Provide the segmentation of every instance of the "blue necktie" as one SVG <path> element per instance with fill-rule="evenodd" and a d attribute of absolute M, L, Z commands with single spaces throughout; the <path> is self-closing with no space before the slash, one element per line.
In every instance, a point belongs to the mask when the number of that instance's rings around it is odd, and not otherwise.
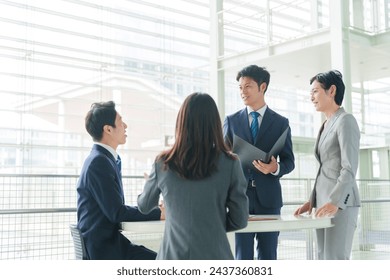
<path fill-rule="evenodd" d="M 251 130 L 253 142 L 254 143 L 257 136 L 259 127 L 258 118 L 260 114 L 257 112 L 254 111 L 250 113 L 253 119 L 251 123 Z"/>
<path fill-rule="evenodd" d="M 121 165 L 121 159 L 119 155 L 118 156 L 116 162 L 119 172 L 120 178 L 120 188 L 122 200 L 123 203 L 125 203 L 124 196 L 123 188 L 122 183 Z"/>
<path fill-rule="evenodd" d="M 116 162 L 116 163 L 118 167 L 119 172 L 121 175 L 121 159 L 119 155 L 118 156 Z"/>

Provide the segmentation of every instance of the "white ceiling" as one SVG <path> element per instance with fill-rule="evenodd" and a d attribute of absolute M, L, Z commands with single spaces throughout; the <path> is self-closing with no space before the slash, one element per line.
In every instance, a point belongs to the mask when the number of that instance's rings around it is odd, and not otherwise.
<path fill-rule="evenodd" d="M 241 68 L 251 64 L 256 64 L 260 66 L 264 66 L 271 72 L 271 83 L 287 86 L 291 86 L 304 89 L 308 87 L 310 78 L 317 73 L 333 69 L 331 59 L 331 43 L 329 31 L 324 31 L 321 33 L 308 35 L 304 37 L 277 45 L 251 51 L 234 56 L 224 58 L 220 60 L 220 68 L 228 72 L 231 71 L 235 73 Z M 349 42 L 350 69 L 352 84 L 362 82 L 373 81 L 384 78 L 383 89 L 388 91 L 390 87 L 390 32 L 385 33 L 373 36 L 351 32 Z M 344 72 L 349 68 L 344 67 Z"/>

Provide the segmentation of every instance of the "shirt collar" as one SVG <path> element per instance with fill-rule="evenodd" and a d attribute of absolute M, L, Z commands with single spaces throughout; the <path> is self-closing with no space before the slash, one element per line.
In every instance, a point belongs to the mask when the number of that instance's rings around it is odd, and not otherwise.
<path fill-rule="evenodd" d="M 263 117 L 267 108 L 267 104 L 266 103 L 263 107 L 256 111 L 262 116 Z M 255 110 L 252 110 L 248 105 L 247 108 L 248 115 L 252 112 Z"/>
<path fill-rule="evenodd" d="M 111 153 L 115 160 L 117 160 L 118 156 L 117 152 L 110 146 L 99 142 L 94 142 L 94 144 L 101 146 L 107 150 Z"/>

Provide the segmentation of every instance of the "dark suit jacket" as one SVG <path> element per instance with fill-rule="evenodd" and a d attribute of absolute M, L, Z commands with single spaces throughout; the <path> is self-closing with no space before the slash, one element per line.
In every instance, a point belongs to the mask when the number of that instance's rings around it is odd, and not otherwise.
<path fill-rule="evenodd" d="M 288 119 L 278 114 L 267 107 L 261 123 L 257 138 L 253 144 L 249 123 L 248 114 L 246 108 L 226 117 L 223 125 L 225 141 L 232 146 L 233 142 L 233 133 L 250 143 L 268 153 L 279 137 L 289 125 Z M 263 207 L 272 208 L 279 208 L 283 206 L 281 186 L 279 179 L 284 175 L 289 173 L 295 168 L 291 136 L 291 131 L 289 130 L 284 148 L 279 155 L 279 160 L 280 170 L 278 176 L 270 174 L 265 175 L 259 171 L 255 171 L 243 170 L 248 181 L 251 176 L 255 180 L 257 197 Z"/>
<path fill-rule="evenodd" d="M 80 229 L 85 242 L 86 248 L 90 259 L 132 259 L 131 252 L 132 243 L 124 236 L 119 232 L 120 226 L 120 222 L 125 221 L 158 220 L 160 217 L 160 210 L 156 209 L 148 215 L 141 214 L 137 208 L 125 205 L 121 176 L 115 160 L 110 152 L 104 148 L 98 145 L 94 145 L 90 154 L 85 160 L 77 186 L 78 201 L 77 206 L 78 228 Z"/>

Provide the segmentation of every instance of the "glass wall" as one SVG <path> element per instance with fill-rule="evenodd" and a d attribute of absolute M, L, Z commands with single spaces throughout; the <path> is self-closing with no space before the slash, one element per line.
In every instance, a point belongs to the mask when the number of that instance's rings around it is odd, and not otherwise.
<path fill-rule="evenodd" d="M 296 177 L 312 177 L 313 158 L 312 153 L 313 142 L 321 122 L 321 115 L 315 112 L 309 97 L 309 75 L 303 74 L 284 57 L 274 55 L 276 47 L 329 30 L 330 0 L 272 1 L 247 1 L 223 0 L 223 10 L 217 15 L 210 15 L 209 0 L 186 1 L 182 0 L 163 1 L 155 0 L 31 0 L 0 1 L 0 90 L 2 101 L 0 105 L 0 172 L 6 174 L 78 174 L 84 159 L 89 152 L 92 142 L 84 127 L 84 117 L 91 104 L 97 101 L 114 100 L 128 127 L 128 142 L 120 148 L 125 175 L 139 175 L 148 170 L 157 153 L 172 142 L 177 111 L 184 97 L 195 91 L 209 92 L 210 32 L 210 20 L 215 17 L 222 21 L 223 55 L 220 60 L 261 49 L 267 50 L 267 59 L 259 61 L 265 66 L 271 65 L 271 83 L 266 98 L 269 106 L 289 118 L 296 148 L 297 167 L 292 175 Z M 386 118 L 390 104 L 388 99 L 390 84 L 389 77 L 365 77 L 366 73 L 361 73 L 364 79 L 352 85 L 352 106 L 362 131 L 362 145 L 366 147 L 389 144 L 390 118 Z M 350 1 L 350 29 L 367 34 L 382 34 L 389 31 L 389 0 L 376 1 Z M 229 114 L 243 107 L 235 78 L 241 66 L 225 69 L 225 113 Z M 303 48 L 302 54 L 309 57 L 301 63 L 310 66 L 310 76 L 318 71 L 317 65 L 327 59 L 325 55 L 314 53 L 319 61 L 312 61 L 311 48 Z M 288 68 L 288 74 L 300 83 L 288 83 L 286 79 L 273 72 L 271 64 L 278 60 Z"/>
<path fill-rule="evenodd" d="M 207 91 L 208 87 L 209 12 L 208 1 L 136 1 L 112 0 L 86 1 L 20 1 L 1 1 L 0 6 L 0 91 L 2 99 L 0 106 L 0 161 L 2 173 L 78 174 L 82 163 L 92 143 L 84 128 L 84 117 L 92 102 L 114 100 L 128 127 L 128 141 L 120 150 L 124 162 L 128 163 L 124 168 L 125 174 L 140 174 L 150 167 L 151 162 L 159 151 L 164 148 L 173 136 L 176 114 L 184 97 L 194 91 Z"/>

